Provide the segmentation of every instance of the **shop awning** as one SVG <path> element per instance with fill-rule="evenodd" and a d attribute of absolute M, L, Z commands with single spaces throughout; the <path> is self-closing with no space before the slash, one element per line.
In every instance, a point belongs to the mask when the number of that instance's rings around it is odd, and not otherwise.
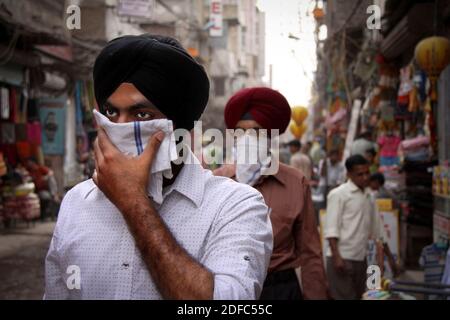
<path fill-rule="evenodd" d="M 434 3 L 424 3 L 422 4 L 418 4 L 411 8 L 406 16 L 402 19 L 399 22 L 381 43 L 381 51 L 385 58 L 389 60 L 397 60 L 401 66 L 405 65 L 410 62 L 413 56 L 415 46 L 419 41 L 425 37 L 432 35 L 433 31 Z"/>

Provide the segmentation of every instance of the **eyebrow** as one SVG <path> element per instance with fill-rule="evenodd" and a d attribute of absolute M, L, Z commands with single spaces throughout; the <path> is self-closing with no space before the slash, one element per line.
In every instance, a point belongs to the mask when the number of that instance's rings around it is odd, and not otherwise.
<path fill-rule="evenodd" d="M 150 103 L 145 101 L 141 101 L 143 102 L 139 102 L 128 107 L 125 109 L 129 109 L 130 111 L 134 111 L 138 109 L 146 108 L 157 109 L 157 108 Z M 106 101 L 104 105 L 104 107 L 107 107 L 113 109 L 121 109 L 116 106 L 108 101 Z"/>

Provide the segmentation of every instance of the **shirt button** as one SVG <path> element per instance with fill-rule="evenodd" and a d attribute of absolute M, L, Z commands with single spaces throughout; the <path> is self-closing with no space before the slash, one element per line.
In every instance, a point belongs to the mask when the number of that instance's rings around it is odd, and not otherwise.
<path fill-rule="evenodd" d="M 129 263 L 125 262 L 122 264 L 122 269 L 126 269 L 125 270 L 129 268 Z"/>

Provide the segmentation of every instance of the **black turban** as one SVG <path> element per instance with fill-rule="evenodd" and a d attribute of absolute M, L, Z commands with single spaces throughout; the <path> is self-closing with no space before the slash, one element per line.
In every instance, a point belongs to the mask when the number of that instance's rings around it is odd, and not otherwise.
<path fill-rule="evenodd" d="M 100 53 L 96 59 L 93 72 L 95 96 L 99 107 L 102 112 L 105 103 L 109 97 L 122 83 L 131 83 L 151 102 L 174 123 L 176 127 L 191 130 L 205 109 L 209 98 L 209 80 L 203 67 L 192 58 L 176 40 L 168 37 L 148 35 L 140 35 L 138 36 L 123 36 L 110 41 Z"/>

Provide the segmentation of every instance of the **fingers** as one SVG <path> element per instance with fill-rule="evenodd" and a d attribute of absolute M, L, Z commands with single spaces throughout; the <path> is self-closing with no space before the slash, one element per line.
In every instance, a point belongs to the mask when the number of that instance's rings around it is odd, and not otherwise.
<path fill-rule="evenodd" d="M 94 142 L 94 153 L 96 170 L 98 171 L 98 168 L 99 164 L 103 163 L 104 159 L 104 157 L 101 149 L 100 148 L 99 144 L 99 140 L 97 137 Z"/>
<path fill-rule="evenodd" d="M 163 140 L 165 135 L 164 132 L 160 131 L 154 134 L 153 134 L 148 143 L 142 154 L 138 157 L 144 161 L 146 165 L 150 165 L 152 162 Z"/>
<path fill-rule="evenodd" d="M 93 174 L 92 178 L 95 184 L 98 186 L 98 179 L 97 170 L 95 170 Z"/>
<path fill-rule="evenodd" d="M 101 151 L 98 142 L 98 138 L 96 138 L 94 142 L 94 150 L 95 166 L 95 170 L 93 174 L 92 178 L 94 182 L 97 186 L 99 185 L 98 180 L 99 164 L 104 162 L 102 161 L 104 161 L 102 152 Z"/>
<path fill-rule="evenodd" d="M 98 130 L 98 134 L 97 138 L 99 147 L 103 155 L 119 153 L 119 151 L 110 140 L 105 131 L 101 126 Z"/>

